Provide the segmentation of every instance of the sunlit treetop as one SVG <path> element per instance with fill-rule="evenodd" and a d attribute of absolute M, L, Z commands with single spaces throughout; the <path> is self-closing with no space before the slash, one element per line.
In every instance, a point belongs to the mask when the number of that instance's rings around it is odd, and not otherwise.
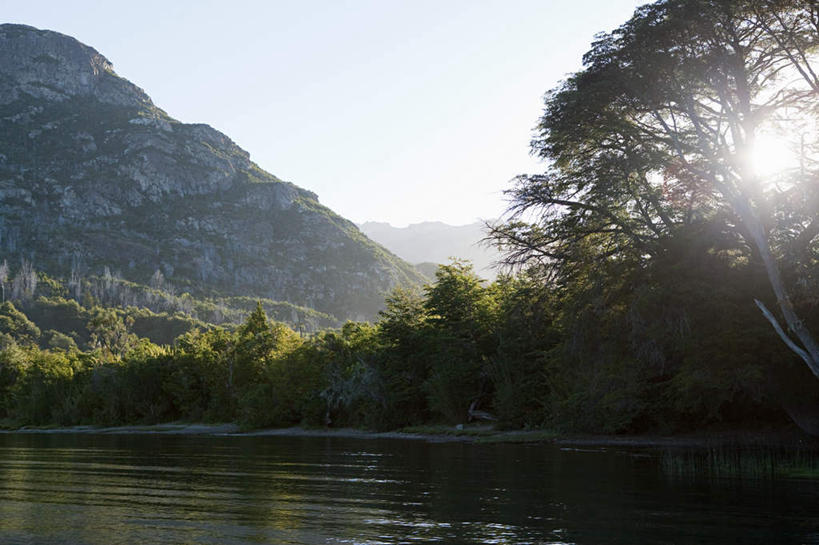
<path fill-rule="evenodd" d="M 819 38 L 819 7 L 812 2 L 665 0 L 641 7 L 630 20 L 611 33 L 600 35 L 584 58 L 584 68 L 546 95 L 545 109 L 532 144 L 534 152 L 551 163 L 544 175 L 520 177 L 512 191 L 509 222 L 495 230 L 497 240 L 505 244 L 513 265 L 538 261 L 554 268 L 565 267 L 577 258 L 578 248 L 593 248 L 602 258 L 630 254 L 642 260 L 658 254 L 681 228 L 720 217 L 725 231 L 735 233 L 763 263 L 784 321 L 798 341 L 792 341 L 761 302 L 760 307 L 785 341 L 819 376 L 819 347 L 794 312 L 779 268 L 797 271 L 815 261 L 815 243 L 819 228 L 819 176 L 814 125 L 819 104 L 819 79 L 814 61 Z"/>

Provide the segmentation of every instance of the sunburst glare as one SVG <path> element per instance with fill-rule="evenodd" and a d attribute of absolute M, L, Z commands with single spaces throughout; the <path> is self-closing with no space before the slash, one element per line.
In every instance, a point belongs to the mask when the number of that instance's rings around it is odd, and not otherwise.
<path fill-rule="evenodd" d="M 759 133 L 750 155 L 751 165 L 756 174 L 764 178 L 773 177 L 799 167 L 799 144 L 780 134 L 772 133 Z"/>

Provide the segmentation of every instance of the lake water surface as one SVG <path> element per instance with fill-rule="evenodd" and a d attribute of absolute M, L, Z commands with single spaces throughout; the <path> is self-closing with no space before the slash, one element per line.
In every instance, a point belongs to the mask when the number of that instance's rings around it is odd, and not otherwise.
<path fill-rule="evenodd" d="M 726 476 L 701 471 L 685 472 L 685 458 L 654 450 L 602 449 L 566 449 L 551 445 L 488 445 L 413 441 L 298 437 L 193 437 L 158 435 L 0 434 L 0 543 L 6 544 L 273 544 L 490 543 L 516 544 L 813 543 L 819 544 L 819 480 L 764 476 Z"/>

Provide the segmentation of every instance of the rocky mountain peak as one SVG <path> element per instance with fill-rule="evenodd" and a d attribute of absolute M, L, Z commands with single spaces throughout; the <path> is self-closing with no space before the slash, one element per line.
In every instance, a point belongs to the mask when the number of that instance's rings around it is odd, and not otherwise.
<path fill-rule="evenodd" d="M 22 92 L 34 97 L 57 101 L 75 97 L 93 97 L 103 103 L 125 106 L 138 106 L 151 105 L 151 100 L 141 89 L 116 75 L 110 62 L 93 48 L 83 44 L 71 37 L 55 32 L 17 24 L 1 24 L 0 29 L 0 104 L 7 104 L 16 101 Z"/>
<path fill-rule="evenodd" d="M 373 318 L 382 306 L 384 294 L 397 285 L 421 282 L 417 271 L 365 237 L 354 225 L 320 204 L 315 194 L 279 179 L 252 162 L 248 153 L 220 132 L 206 125 L 181 123 L 157 107 L 141 89 L 113 72 L 111 63 L 96 50 L 62 34 L 19 25 L 0 25 L 0 259 L 16 264 L 25 259 L 52 276 L 65 279 L 80 275 L 98 275 L 109 269 L 126 281 L 147 286 L 158 272 L 173 285 L 197 297 L 257 297 L 309 307 L 340 318 Z"/>

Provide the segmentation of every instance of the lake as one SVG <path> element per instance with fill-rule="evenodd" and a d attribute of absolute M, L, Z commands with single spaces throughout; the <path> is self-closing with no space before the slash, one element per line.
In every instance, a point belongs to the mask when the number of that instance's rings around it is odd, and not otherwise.
<path fill-rule="evenodd" d="M 0 544 L 13 544 L 290 544 L 497 543 L 508 544 L 819 543 L 819 479 L 782 477 L 766 473 L 765 462 L 754 476 L 734 473 L 694 450 L 675 452 L 647 449 L 595 448 L 574 449 L 542 444 L 476 444 L 304 437 L 208 437 L 157 435 L 0 434 Z"/>

